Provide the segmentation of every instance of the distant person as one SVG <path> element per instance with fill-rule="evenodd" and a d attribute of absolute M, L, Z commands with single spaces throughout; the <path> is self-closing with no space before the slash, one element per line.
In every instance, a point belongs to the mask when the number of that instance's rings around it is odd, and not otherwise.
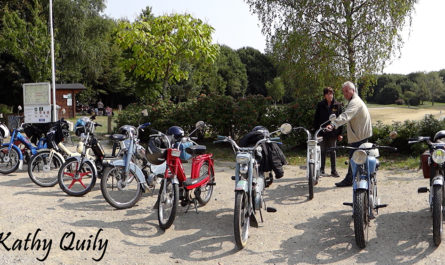
<path fill-rule="evenodd" d="M 334 114 L 338 117 L 342 112 L 342 104 L 336 101 L 334 97 L 334 90 L 330 87 L 326 87 L 323 91 L 324 99 L 317 104 L 316 112 L 314 119 L 314 129 L 317 131 L 320 125 L 328 120 L 330 115 Z M 342 141 L 342 136 L 343 125 L 336 129 L 331 131 L 321 132 L 319 135 L 323 137 L 323 141 L 320 143 L 321 153 L 321 165 L 320 170 L 322 175 L 326 174 L 325 173 L 325 166 L 326 158 L 328 151 L 329 147 L 335 147 L 338 141 Z M 333 151 L 329 151 L 330 155 L 331 167 L 331 177 L 339 177 L 336 168 L 336 154 L 335 150 L 331 150 Z"/>
<path fill-rule="evenodd" d="M 104 105 L 102 101 L 100 99 L 97 103 L 97 108 L 99 113 L 104 113 Z"/>
<path fill-rule="evenodd" d="M 354 147 L 358 147 L 363 143 L 367 142 L 368 138 L 372 136 L 372 125 L 369 111 L 366 105 L 357 93 L 355 85 L 352 82 L 348 81 L 343 84 L 342 89 L 344 97 L 349 102 L 344 112 L 339 115 L 331 124 L 327 126 L 328 131 L 338 128 L 347 123 L 347 131 L 348 145 Z M 334 184 L 338 187 L 352 186 L 353 179 L 351 166 L 349 162 L 348 173 L 342 181 Z M 349 151 L 349 159 L 351 159 L 354 150 Z"/>

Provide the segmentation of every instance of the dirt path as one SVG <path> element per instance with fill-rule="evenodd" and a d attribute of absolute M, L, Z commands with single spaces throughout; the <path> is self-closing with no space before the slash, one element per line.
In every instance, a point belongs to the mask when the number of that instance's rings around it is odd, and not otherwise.
<path fill-rule="evenodd" d="M 267 191 L 267 204 L 278 209 L 278 213 L 264 213 L 265 222 L 258 228 L 251 228 L 248 246 L 240 252 L 235 249 L 233 230 L 234 185 L 230 177 L 233 173 L 232 163 L 216 162 L 217 185 L 212 199 L 207 206 L 200 208 L 198 214 L 192 211 L 186 214 L 181 208 L 172 228 L 165 232 L 158 228 L 156 211 L 152 209 L 156 197 L 146 195 L 135 208 L 124 210 L 115 210 L 105 202 L 97 184 L 93 191 L 83 197 L 68 197 L 56 186 L 52 188 L 39 188 L 30 181 L 26 173 L 22 172 L 0 177 L 0 237 L 0 264 L 41 264 L 38 260 L 48 254 L 44 264 L 92 264 L 104 254 L 100 262 L 106 264 L 324 264 L 442 264 L 445 259 L 445 243 L 437 248 L 432 244 L 432 223 L 431 214 L 427 206 L 428 195 L 416 193 L 418 187 L 428 183 L 420 177 L 420 172 L 412 171 L 397 172 L 379 171 L 379 191 L 382 203 L 389 203 L 389 207 L 382 209 L 370 228 L 369 243 L 365 250 L 359 250 L 356 246 L 354 237 L 351 208 L 341 204 L 352 199 L 352 188 L 334 188 L 335 178 L 323 178 L 315 190 L 315 198 L 307 202 L 307 187 L 303 171 L 294 166 L 286 167 L 284 178 L 276 181 Z M 86 240 L 85 247 L 90 243 L 89 250 L 62 250 L 69 247 L 74 234 L 69 232 L 75 232 L 74 247 L 77 240 Z M 32 250 L 30 246 L 37 231 L 36 239 L 41 239 L 41 248 Z M 5 246 L 12 247 L 16 239 L 22 239 L 20 249 L 6 251 Z M 43 250 L 44 239 L 51 242 L 51 249 Z"/>

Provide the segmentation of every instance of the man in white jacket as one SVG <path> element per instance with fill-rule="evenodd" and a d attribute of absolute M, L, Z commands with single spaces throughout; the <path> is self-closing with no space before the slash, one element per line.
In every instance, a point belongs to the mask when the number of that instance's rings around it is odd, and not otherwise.
<path fill-rule="evenodd" d="M 372 127 L 370 114 L 366 105 L 357 93 L 355 85 L 352 82 L 348 81 L 343 84 L 342 89 L 345 99 L 349 101 L 349 102 L 344 112 L 339 115 L 331 124 L 327 126 L 327 130 L 332 130 L 347 123 L 347 130 L 348 146 L 357 147 L 366 142 L 368 138 L 372 136 Z M 352 186 L 352 171 L 350 166 L 349 165 L 347 176 L 340 182 L 334 184 L 338 187 Z M 353 151 L 350 151 L 349 158 L 352 158 Z"/>

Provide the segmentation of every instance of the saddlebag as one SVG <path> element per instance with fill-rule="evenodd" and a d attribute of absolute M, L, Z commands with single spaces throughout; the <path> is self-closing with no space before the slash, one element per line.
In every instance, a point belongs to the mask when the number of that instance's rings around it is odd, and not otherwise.
<path fill-rule="evenodd" d="M 423 173 L 424 178 L 430 178 L 430 165 L 429 167 L 428 162 L 430 155 L 430 154 L 429 150 L 426 150 L 421 156 L 421 166 Z"/>

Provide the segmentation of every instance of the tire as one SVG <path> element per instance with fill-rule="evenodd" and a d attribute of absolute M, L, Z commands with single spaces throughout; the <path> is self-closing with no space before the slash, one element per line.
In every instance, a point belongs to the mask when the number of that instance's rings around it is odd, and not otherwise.
<path fill-rule="evenodd" d="M 234 233 L 236 245 L 238 249 L 242 249 L 246 246 L 248 238 L 249 229 L 250 223 L 250 216 L 248 212 L 248 197 L 245 191 L 236 191 L 235 196 L 234 222 Z"/>
<path fill-rule="evenodd" d="M 213 193 L 214 181 L 214 175 L 212 171 L 209 167 L 209 165 L 208 161 L 205 161 L 201 166 L 199 170 L 199 178 L 204 175 L 208 175 L 210 170 L 210 176 L 209 180 L 205 186 L 202 186 L 196 189 L 196 198 L 201 206 L 203 206 L 207 204 L 210 200 Z"/>
<path fill-rule="evenodd" d="M 42 150 L 44 151 L 39 151 L 36 155 L 32 156 L 28 165 L 28 173 L 30 178 L 33 182 L 39 186 L 44 187 L 51 187 L 57 184 L 58 180 L 58 172 L 63 163 L 62 159 L 58 155 L 54 154 L 50 162 L 49 159 L 51 151 L 49 150 Z"/>
<path fill-rule="evenodd" d="M 59 185 L 62 190 L 69 195 L 74 196 L 82 196 L 86 194 L 91 191 L 95 184 L 97 178 L 93 163 L 90 161 L 85 161 L 82 166 L 82 168 L 78 169 L 80 163 L 77 159 L 73 157 L 65 161 L 65 162 L 61 167 L 58 174 L 58 179 Z"/>
<path fill-rule="evenodd" d="M 171 182 L 173 181 L 169 178 L 163 180 L 159 192 L 157 204 L 158 212 L 158 220 L 160 228 L 164 230 L 168 229 L 173 223 L 175 219 L 179 198 L 179 189 L 178 184 Z M 165 192 L 164 191 L 164 185 L 166 185 Z"/>
<path fill-rule="evenodd" d="M 141 184 L 139 180 L 136 176 L 136 173 L 131 170 L 130 169 L 128 178 L 125 181 L 124 172 L 124 167 L 107 167 L 104 169 L 104 173 L 101 179 L 101 190 L 103 195 L 105 199 L 109 204 L 117 209 L 124 209 L 133 207 L 140 199 L 142 195 L 142 189 Z"/>
<path fill-rule="evenodd" d="M 14 172 L 18 169 L 20 162 L 20 155 L 19 153 L 16 149 L 12 148 L 11 149 L 8 156 L 8 146 L 2 146 L 4 147 L 0 147 L 0 173 L 7 174 Z"/>
<path fill-rule="evenodd" d="M 354 197 L 353 208 L 354 212 L 353 216 L 354 222 L 354 229 L 356 242 L 359 248 L 364 249 L 366 245 L 368 238 L 369 221 L 368 196 L 366 190 L 356 190 L 354 193 Z"/>
<path fill-rule="evenodd" d="M 314 195 L 314 181 L 315 175 L 314 177 L 315 171 L 315 166 L 312 162 L 310 165 L 309 163 L 308 174 L 308 179 L 309 195 L 308 199 L 311 200 L 313 199 Z"/>
<path fill-rule="evenodd" d="M 432 199 L 433 203 L 432 207 L 433 213 L 433 239 L 434 243 L 436 246 L 440 245 L 443 225 L 442 203 L 443 199 L 443 195 L 442 186 L 433 186 L 433 190 Z"/>

